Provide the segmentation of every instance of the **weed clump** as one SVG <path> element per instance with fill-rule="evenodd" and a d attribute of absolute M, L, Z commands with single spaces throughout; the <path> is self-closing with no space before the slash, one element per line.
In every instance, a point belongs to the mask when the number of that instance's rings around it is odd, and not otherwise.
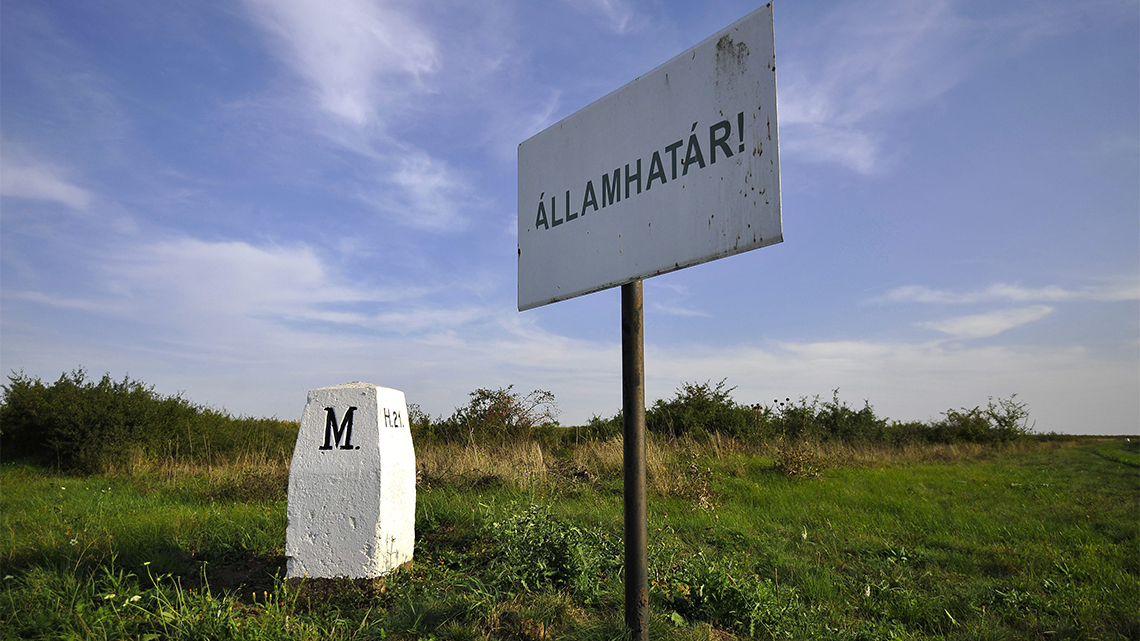
<path fill-rule="evenodd" d="M 766 638 L 794 625 L 795 620 L 802 614 L 803 604 L 797 589 L 789 587 L 779 588 L 770 580 L 761 578 L 748 569 L 730 561 L 719 561 L 697 554 L 658 570 L 650 582 L 650 594 L 654 606 L 670 613 L 670 617 L 677 626 L 700 620 L 750 637 Z"/>
<path fill-rule="evenodd" d="M 775 469 L 786 476 L 794 478 L 821 478 L 820 472 L 822 464 L 815 450 L 803 443 L 787 446 L 782 445 L 778 448 L 774 463 Z"/>
<path fill-rule="evenodd" d="M 601 532 L 552 517 L 547 507 L 532 505 L 524 511 L 513 513 L 487 525 L 487 535 L 496 541 L 492 572 L 501 586 L 510 591 L 538 591 L 549 589 L 568 591 L 588 604 L 599 598 L 600 587 L 609 576 L 617 576 L 621 566 L 621 549 L 619 541 Z"/>

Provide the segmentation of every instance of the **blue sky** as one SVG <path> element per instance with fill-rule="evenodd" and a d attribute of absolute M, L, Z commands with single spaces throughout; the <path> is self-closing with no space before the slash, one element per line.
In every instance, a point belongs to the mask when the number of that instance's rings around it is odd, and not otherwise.
<path fill-rule="evenodd" d="M 516 311 L 516 152 L 518 143 L 756 9 L 757 3 L 596 0 L 428 2 L 281 0 L 77 3 L 6 0 L 0 17 L 0 366 L 51 380 L 77 367 L 141 380 L 239 414 L 298 418 L 308 389 L 357 380 L 398 388 L 432 415 L 449 414 L 477 386 L 552 390 L 570 425 L 620 407 L 620 303 L 615 289 L 521 313 Z M 668 397 L 683 382 L 727 379 L 742 403 L 832 394 L 895 419 L 922 419 L 1017 393 L 1041 431 L 1123 434 L 1140 432 L 1140 10 L 1136 1 L 947 1 L 777 2 L 775 7 L 784 243 L 645 281 L 647 397 Z"/>

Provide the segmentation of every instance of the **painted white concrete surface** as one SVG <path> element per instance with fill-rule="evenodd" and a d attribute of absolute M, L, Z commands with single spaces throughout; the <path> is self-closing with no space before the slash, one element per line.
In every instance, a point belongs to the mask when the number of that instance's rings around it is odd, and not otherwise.
<path fill-rule="evenodd" d="M 286 546 L 287 578 L 372 578 L 383 576 L 412 559 L 414 543 L 415 491 L 415 459 L 404 392 L 370 384 L 356 382 L 310 390 L 302 418 L 289 476 Z"/>

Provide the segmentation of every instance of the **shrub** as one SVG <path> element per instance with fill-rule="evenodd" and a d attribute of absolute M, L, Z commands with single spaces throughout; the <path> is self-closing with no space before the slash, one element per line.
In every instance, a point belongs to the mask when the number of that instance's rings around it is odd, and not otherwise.
<path fill-rule="evenodd" d="M 832 440 L 850 443 L 872 442 L 879 441 L 887 420 L 877 417 L 868 401 L 864 401 L 864 407 L 857 411 L 850 408 L 838 398 L 838 389 L 834 389 L 832 401 L 821 404 L 817 419 L 823 440 Z"/>
<path fill-rule="evenodd" d="M 988 440 L 990 424 L 981 409 L 976 407 L 972 409 L 948 410 L 942 414 L 945 418 L 935 423 L 937 438 L 939 442 L 947 443 L 970 442 L 983 442 Z"/>
<path fill-rule="evenodd" d="M 581 427 L 579 433 L 581 437 L 587 440 L 602 441 L 614 438 L 619 437 L 623 434 L 623 414 L 620 410 L 616 415 L 610 418 L 606 419 L 596 415 L 591 416 L 586 425 Z"/>
<path fill-rule="evenodd" d="M 1016 395 L 995 401 L 991 396 L 986 407 L 946 411 L 940 420 L 928 422 L 914 421 L 898 422 L 877 416 L 868 400 L 857 411 L 842 402 L 836 388 L 830 400 L 802 397 L 797 401 L 775 399 L 771 405 L 741 405 L 731 398 L 733 388 L 727 388 L 723 379 L 718 383 L 683 383 L 671 400 L 658 400 L 646 411 L 646 431 L 673 438 L 688 437 L 702 438 L 714 434 L 754 441 L 779 441 L 792 444 L 805 442 L 818 443 L 832 442 L 853 445 L 888 445 L 896 447 L 921 444 L 1004 443 L 1032 433 L 1025 404 L 1016 400 Z M 585 429 L 601 437 L 621 435 L 621 413 L 609 419 L 593 416 Z"/>
<path fill-rule="evenodd" d="M 296 423 L 272 419 L 234 418 L 222 412 L 197 405 L 179 395 L 164 396 L 155 392 L 153 387 L 126 377 L 116 382 L 107 373 L 98 381 L 89 380 L 81 367 L 63 375 L 51 386 L 21 373 L 12 373 L 3 389 L 3 401 L 0 405 L 0 444 L 6 456 L 30 456 L 46 464 L 77 472 L 94 472 L 125 466 L 134 458 L 162 458 L 182 462 L 210 463 L 242 456 L 272 454 L 286 458 L 292 450 L 297 430 Z"/>
<path fill-rule="evenodd" d="M 1028 410 L 1023 402 L 1016 401 L 1016 395 L 996 401 L 990 398 L 987 407 L 945 411 L 941 420 L 929 422 L 912 421 L 900 422 L 878 417 L 869 403 L 865 401 L 862 409 L 855 411 L 840 400 L 836 388 L 830 401 L 821 401 L 818 396 L 811 400 L 801 397 L 797 403 L 775 401 L 771 408 L 760 408 L 762 430 L 766 437 L 777 436 L 790 441 L 837 442 L 854 445 L 884 444 L 898 447 L 915 444 L 1002 443 L 1018 439 L 1033 432 L 1028 423 Z"/>
<path fill-rule="evenodd" d="M 414 432 L 419 431 L 430 430 L 432 423 L 431 417 L 423 411 L 419 404 L 413 403 L 407 403 L 409 427 Z"/>
<path fill-rule="evenodd" d="M 1032 429 L 1028 424 L 1028 411 L 1024 402 L 1016 401 L 1016 394 L 1007 399 L 1000 399 L 995 403 L 991 396 L 985 409 L 978 406 L 971 409 L 947 410 L 942 420 L 935 422 L 932 426 L 938 442 L 947 443 L 969 442 L 978 443 L 1002 443 L 1012 441 L 1032 433 Z"/>
<path fill-rule="evenodd" d="M 1004 442 L 1017 439 L 1030 434 L 1034 431 L 1028 420 L 1029 412 L 1025 403 L 1016 400 L 1016 394 L 1012 394 L 1009 399 L 999 399 L 995 405 L 993 398 L 989 398 L 985 413 L 991 425 L 991 430 L 996 440 Z"/>
<path fill-rule="evenodd" d="M 684 383 L 676 391 L 675 397 L 669 401 L 657 400 L 646 412 L 646 431 L 673 437 L 689 436 L 702 437 L 714 433 L 745 439 L 756 434 L 759 425 L 757 413 L 752 408 L 738 404 L 731 398 L 731 393 L 735 388 L 726 388 L 724 379 L 713 386 L 710 382 L 700 383 Z"/>
<path fill-rule="evenodd" d="M 786 476 L 797 478 L 820 478 L 820 470 L 821 464 L 818 456 L 812 448 L 801 443 L 794 446 L 779 446 L 774 462 L 774 468 Z"/>
<path fill-rule="evenodd" d="M 430 441 L 441 442 L 464 442 L 472 445 L 492 441 L 511 443 L 532 439 L 539 428 L 557 425 L 556 417 L 560 414 L 553 393 L 542 390 L 535 390 L 527 394 L 516 393 L 511 386 L 494 390 L 481 388 L 469 394 L 470 399 L 467 405 L 456 409 L 451 417 L 433 423 L 418 409 L 412 425 L 418 422 L 417 435 Z"/>

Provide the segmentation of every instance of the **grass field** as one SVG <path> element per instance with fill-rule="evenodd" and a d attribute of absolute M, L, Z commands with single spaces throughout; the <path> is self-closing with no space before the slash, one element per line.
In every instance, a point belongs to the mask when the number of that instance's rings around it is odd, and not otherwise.
<path fill-rule="evenodd" d="M 1135 439 L 1024 440 L 1012 445 L 780 451 L 716 437 L 704 442 L 651 439 L 649 516 L 652 637 L 677 639 L 778 638 L 894 639 L 1140 639 L 1140 454 Z M 283 588 L 286 470 L 281 462 L 251 460 L 216 468 L 150 465 L 109 476 L 62 477 L 20 461 L 0 465 L 0 633 L 4 638 L 187 639 L 609 639 L 622 637 L 620 443 L 610 441 L 546 450 L 534 444 L 492 450 L 443 445 L 420 450 L 415 569 L 391 578 L 381 591 L 347 588 L 329 598 L 310 602 Z"/>

